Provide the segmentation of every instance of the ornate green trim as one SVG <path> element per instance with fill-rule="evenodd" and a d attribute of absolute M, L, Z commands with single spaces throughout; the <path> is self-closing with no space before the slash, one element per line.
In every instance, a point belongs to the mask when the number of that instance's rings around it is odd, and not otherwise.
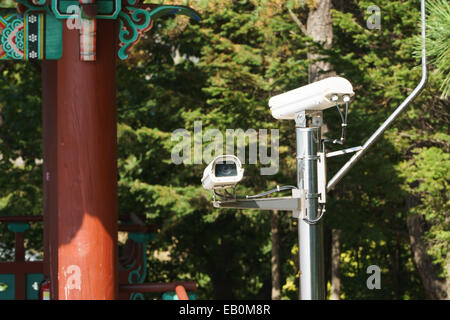
<path fill-rule="evenodd" d="M 128 52 L 138 41 L 143 34 L 145 32 L 151 29 L 153 25 L 153 21 L 150 17 L 149 11 L 142 9 L 130 7 L 127 7 L 128 12 L 122 11 L 119 15 L 119 35 L 120 45 L 118 54 L 120 59 L 125 60 L 128 56 Z"/>
<path fill-rule="evenodd" d="M 24 60 L 24 22 L 23 18 L 19 18 L 18 14 L 7 15 L 6 19 L 0 16 L 0 23 L 4 26 L 0 35 L 0 47 L 3 48 L 4 53 L 0 52 L 1 56 L 0 59 L 7 59 Z"/>
<path fill-rule="evenodd" d="M 130 300 L 145 300 L 143 294 L 141 293 L 132 293 L 130 296 Z"/>
<path fill-rule="evenodd" d="M 172 291 L 171 292 L 167 292 L 163 293 L 162 298 L 162 300 L 179 300 L 178 296 L 177 296 L 176 292 Z M 187 292 L 189 300 L 196 300 L 196 295 L 193 293 L 191 293 Z"/>
<path fill-rule="evenodd" d="M 46 0 L 14 0 L 17 2 L 23 5 L 28 8 L 28 10 L 40 11 L 44 10 L 48 12 L 49 11 L 47 6 L 46 5 Z"/>
<path fill-rule="evenodd" d="M 152 28 L 154 20 L 162 16 L 170 14 L 181 14 L 186 15 L 198 21 L 200 20 L 200 17 L 195 10 L 185 6 L 159 5 L 161 6 L 148 5 L 144 5 L 133 7 L 137 0 L 125 0 L 128 2 L 129 6 L 119 14 L 120 29 L 119 34 L 120 46 L 118 54 L 120 59 L 125 60 L 128 56 L 128 52 L 139 40 L 143 34 Z"/>
<path fill-rule="evenodd" d="M 96 4 L 98 8 L 98 14 L 96 15 L 96 19 L 117 19 L 122 9 L 122 0 L 116 0 L 112 1 L 108 0 L 97 0 Z M 55 16 L 59 19 L 64 19 L 73 18 L 74 13 L 67 10 L 69 7 L 74 6 L 79 7 L 79 0 L 51 0 L 51 9 Z"/>
<path fill-rule="evenodd" d="M 46 4 L 46 0 L 32 0 L 32 1 L 35 5 L 42 6 Z"/>
<path fill-rule="evenodd" d="M 0 300 L 14 300 L 15 298 L 15 274 L 0 274 Z"/>
<path fill-rule="evenodd" d="M 147 264 L 146 241 L 138 241 L 142 247 L 142 265 L 140 265 L 134 270 L 129 273 L 128 280 L 129 284 L 139 284 L 144 282 L 147 274 Z M 130 300 L 144 300 L 142 293 L 136 293 L 134 292 L 130 294 Z M 146 234 L 129 233 L 130 238 L 133 238 L 132 235 L 139 236 L 146 236 Z M 145 239 L 145 237 L 139 237 L 138 236 L 139 240 Z"/>
<path fill-rule="evenodd" d="M 145 243 L 141 243 L 142 249 L 142 265 L 138 266 L 136 269 L 129 273 L 128 282 L 131 284 L 142 283 L 145 281 L 147 270 L 147 262 L 146 243 L 144 242 Z"/>
<path fill-rule="evenodd" d="M 15 233 L 22 233 L 26 231 L 30 228 L 30 225 L 27 223 L 9 223 L 8 226 L 8 230 L 9 230 Z"/>
<path fill-rule="evenodd" d="M 143 0 L 97 0 L 96 3 L 98 9 L 98 13 L 94 19 L 119 19 L 119 44 L 118 55 L 120 59 L 125 60 L 128 56 L 130 49 L 137 43 L 144 33 L 148 31 L 152 28 L 154 20 L 165 15 L 175 14 L 182 14 L 190 17 L 195 20 L 200 21 L 200 16 L 196 11 L 186 6 L 142 4 Z M 49 14 L 54 15 L 56 19 L 75 19 L 82 11 L 80 7 L 79 0 L 52 0 L 49 5 L 47 0 L 15 0 L 27 8 L 26 12 L 35 11 L 45 11 Z M 23 58 L 13 54 L 13 52 L 8 52 L 10 58 L 19 59 Z M 67 9 L 74 6 L 80 9 L 78 13 Z"/>
<path fill-rule="evenodd" d="M 185 6 L 184 6 L 162 5 L 157 7 L 151 11 L 150 15 L 152 19 L 156 19 L 162 16 L 170 14 L 180 14 L 185 15 L 197 21 L 200 21 L 201 19 L 197 12 L 190 8 Z"/>
<path fill-rule="evenodd" d="M 156 237 L 156 233 L 145 233 L 131 232 L 133 233 L 129 233 L 129 238 L 134 241 L 136 242 L 140 242 L 142 243 L 147 242 L 152 240 Z"/>
<path fill-rule="evenodd" d="M 0 60 L 56 60 L 61 58 L 62 54 L 62 21 L 57 19 L 50 13 L 46 13 L 43 10 L 39 11 L 27 10 L 22 14 L 17 13 L 14 9 L 8 9 L 4 10 L 0 10 Z"/>

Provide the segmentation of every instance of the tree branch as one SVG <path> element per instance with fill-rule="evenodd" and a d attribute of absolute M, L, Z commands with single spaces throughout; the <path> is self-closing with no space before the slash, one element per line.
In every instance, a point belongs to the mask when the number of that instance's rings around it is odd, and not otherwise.
<path fill-rule="evenodd" d="M 307 30 L 305 26 L 295 14 L 291 9 L 288 9 L 290 15 L 292 19 L 298 26 L 304 35 L 307 36 Z"/>

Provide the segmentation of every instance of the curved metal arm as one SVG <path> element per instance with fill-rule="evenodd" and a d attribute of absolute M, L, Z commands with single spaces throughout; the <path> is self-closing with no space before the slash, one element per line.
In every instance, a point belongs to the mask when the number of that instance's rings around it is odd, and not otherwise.
<path fill-rule="evenodd" d="M 364 156 L 367 151 L 376 141 L 380 137 L 407 107 L 419 94 L 425 86 L 427 81 L 426 50 L 426 23 L 425 4 L 425 0 L 421 0 L 422 44 L 422 78 L 419 84 L 414 90 L 393 113 L 366 142 L 363 146 L 361 150 L 356 153 L 334 176 L 327 185 L 327 191 L 331 191 L 335 186 L 356 163 L 358 161 Z"/>

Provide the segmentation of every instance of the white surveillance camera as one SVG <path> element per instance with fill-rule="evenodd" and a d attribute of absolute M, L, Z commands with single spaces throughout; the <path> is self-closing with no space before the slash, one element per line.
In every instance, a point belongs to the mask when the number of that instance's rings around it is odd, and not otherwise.
<path fill-rule="evenodd" d="M 208 190 L 212 190 L 220 188 L 228 188 L 233 187 L 242 180 L 244 171 L 242 167 L 241 161 L 236 156 L 232 155 L 223 155 L 215 158 L 207 167 L 204 171 L 202 179 L 202 183 L 204 188 Z"/>
<path fill-rule="evenodd" d="M 296 113 L 303 111 L 318 111 L 326 109 L 342 103 L 349 102 L 354 95 L 353 88 L 349 81 L 341 77 L 330 77 L 287 92 L 271 98 L 269 104 L 273 117 L 277 119 L 294 119 Z"/>

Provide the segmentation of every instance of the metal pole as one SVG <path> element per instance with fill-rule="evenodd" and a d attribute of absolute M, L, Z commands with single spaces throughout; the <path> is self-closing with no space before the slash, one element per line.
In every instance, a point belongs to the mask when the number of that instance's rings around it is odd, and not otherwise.
<path fill-rule="evenodd" d="M 318 172 L 317 168 L 318 156 L 321 147 L 320 140 L 321 132 L 319 127 L 305 127 L 306 122 L 296 121 L 297 151 L 297 177 L 298 188 L 305 191 L 305 208 L 303 208 L 298 220 L 300 283 L 299 298 L 302 300 L 320 300 L 325 299 L 323 236 L 323 224 L 321 220 L 316 224 L 307 223 L 319 217 L 318 188 Z"/>
<path fill-rule="evenodd" d="M 420 93 L 425 86 L 427 79 L 426 52 L 426 21 L 425 0 L 421 0 L 421 21 L 422 30 L 421 34 L 422 38 L 422 77 L 420 82 L 416 88 L 413 91 L 394 112 L 365 143 L 360 151 L 355 154 L 335 175 L 329 182 L 327 186 L 327 191 L 331 190 L 361 158 L 365 155 L 367 151 L 376 141 L 390 126 Z"/>

